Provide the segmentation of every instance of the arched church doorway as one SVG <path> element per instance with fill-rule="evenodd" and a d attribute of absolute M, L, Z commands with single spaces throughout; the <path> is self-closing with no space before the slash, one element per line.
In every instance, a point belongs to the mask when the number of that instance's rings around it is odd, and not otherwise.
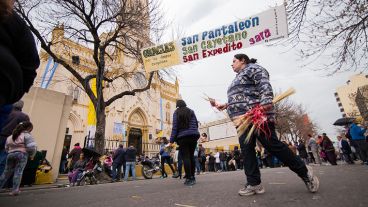
<path fill-rule="evenodd" d="M 138 128 L 131 128 L 129 132 L 128 139 L 128 146 L 134 146 L 137 150 L 137 154 L 142 154 L 142 130 Z"/>
<path fill-rule="evenodd" d="M 147 147 L 142 144 L 145 142 L 147 142 L 148 136 L 147 123 L 147 119 L 145 114 L 142 110 L 141 108 L 137 108 L 131 112 L 128 121 L 128 145 L 133 145 L 137 150 L 137 154 L 141 155 L 146 149 Z"/>

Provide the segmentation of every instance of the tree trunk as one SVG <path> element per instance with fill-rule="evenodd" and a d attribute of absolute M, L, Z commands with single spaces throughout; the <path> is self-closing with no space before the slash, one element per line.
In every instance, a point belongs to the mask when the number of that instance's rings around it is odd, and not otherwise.
<path fill-rule="evenodd" d="M 95 150 L 100 153 L 103 154 L 105 153 L 105 131 L 106 121 L 105 108 L 104 104 L 100 104 L 100 107 L 96 109 L 96 119 L 97 123 L 96 123 L 95 142 Z"/>

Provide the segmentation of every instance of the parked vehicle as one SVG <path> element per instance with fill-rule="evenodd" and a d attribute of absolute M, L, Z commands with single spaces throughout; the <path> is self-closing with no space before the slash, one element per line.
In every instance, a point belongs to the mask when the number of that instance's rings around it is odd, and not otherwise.
<path fill-rule="evenodd" d="M 142 175 L 147 179 L 152 179 L 153 175 L 157 172 L 161 172 L 161 164 L 159 159 L 158 158 L 154 158 L 150 159 L 147 157 L 143 159 L 142 159 L 141 163 L 142 167 Z"/>

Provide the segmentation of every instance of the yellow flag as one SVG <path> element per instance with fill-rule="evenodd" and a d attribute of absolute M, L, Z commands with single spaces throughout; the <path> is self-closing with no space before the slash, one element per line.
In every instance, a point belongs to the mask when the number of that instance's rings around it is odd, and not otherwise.
<path fill-rule="evenodd" d="M 88 109 L 88 113 L 87 122 L 88 126 L 95 126 L 96 124 L 96 114 L 94 106 L 91 100 L 89 102 Z M 96 87 L 96 80 L 94 77 L 90 82 L 90 86 L 95 96 L 96 96 L 97 92 Z"/>

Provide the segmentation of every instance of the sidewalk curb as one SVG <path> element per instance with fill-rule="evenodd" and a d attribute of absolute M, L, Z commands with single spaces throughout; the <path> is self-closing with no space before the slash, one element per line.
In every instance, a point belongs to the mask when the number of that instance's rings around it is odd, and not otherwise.
<path fill-rule="evenodd" d="M 26 192 L 39 190 L 43 190 L 59 188 L 71 188 L 67 185 L 69 185 L 69 183 L 62 183 L 56 184 L 58 183 L 55 183 L 51 184 L 38 185 L 34 185 L 31 187 L 21 187 L 20 190 L 22 192 Z M 161 179 L 161 178 L 157 176 L 150 179 L 138 178 L 134 181 L 133 182 L 145 180 L 148 180 Z M 7 190 L 5 191 L 0 191 L 0 195 L 8 194 L 12 190 Z M 98 185 L 113 184 L 110 182 L 105 182 L 97 184 Z M 117 182 L 114 183 L 123 183 L 126 181 L 122 182 L 121 181 Z M 84 186 L 74 186 L 77 187 L 86 187 Z M 212 174 L 210 173 L 205 173 L 204 175 L 208 174 Z M 129 181 L 127 182 L 131 182 L 133 181 Z M 85 186 L 89 186 L 91 185 L 87 185 Z M 65 179 L 60 179 L 63 180 Z M 215 172 L 214 174 L 216 174 Z"/>

